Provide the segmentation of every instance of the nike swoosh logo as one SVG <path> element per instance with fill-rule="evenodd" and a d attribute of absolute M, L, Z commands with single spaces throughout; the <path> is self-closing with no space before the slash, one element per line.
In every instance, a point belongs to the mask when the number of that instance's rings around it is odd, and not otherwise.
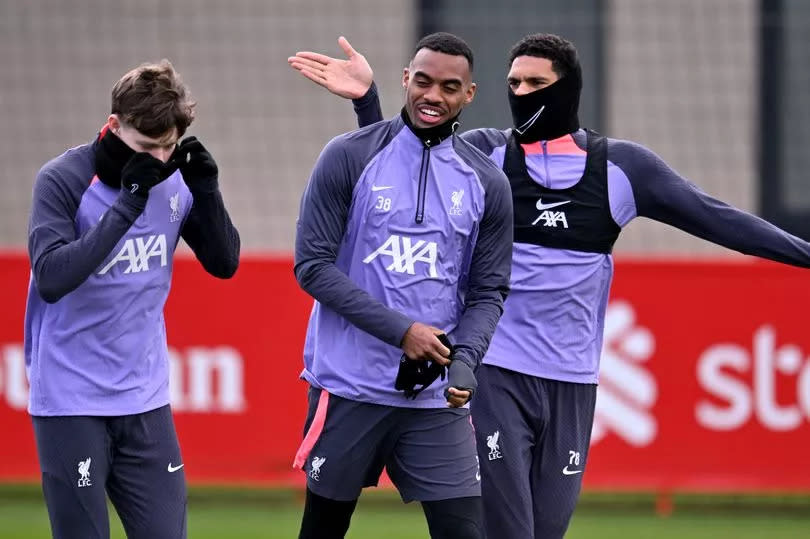
<path fill-rule="evenodd" d="M 169 473 L 171 473 L 175 472 L 180 469 L 183 468 L 184 464 L 181 464 L 177 466 L 172 466 L 172 464 L 170 462 L 167 469 Z"/>
<path fill-rule="evenodd" d="M 566 204 L 570 202 L 570 200 L 566 201 L 557 202 L 548 204 L 543 204 L 541 199 L 537 199 L 536 208 L 541 211 L 546 210 Z"/>
<path fill-rule="evenodd" d="M 562 473 L 565 475 L 573 475 L 578 474 L 583 472 L 583 470 L 569 470 L 567 466 L 563 468 Z"/>
<path fill-rule="evenodd" d="M 394 187 L 392 186 L 375 186 L 373 185 L 371 189 L 373 193 L 374 192 L 380 191 L 384 190 L 391 189 Z"/>

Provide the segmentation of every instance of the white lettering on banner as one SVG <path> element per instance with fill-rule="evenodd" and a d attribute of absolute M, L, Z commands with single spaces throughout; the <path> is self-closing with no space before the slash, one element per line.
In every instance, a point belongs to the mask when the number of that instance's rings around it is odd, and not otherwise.
<path fill-rule="evenodd" d="M 170 392 L 173 411 L 199 412 L 239 413 L 245 409 L 243 360 L 238 351 L 230 347 L 207 348 L 196 347 L 187 349 L 185 363 L 170 347 Z M 184 381 L 183 370 L 188 377 Z"/>
<path fill-rule="evenodd" d="M 127 239 L 119 252 L 98 274 L 103 275 L 107 273 L 111 268 L 119 262 L 127 262 L 128 266 L 123 273 L 136 273 L 149 270 L 149 258 L 156 256 L 160 257 L 160 266 L 164 268 L 167 264 L 167 249 L 166 238 L 164 234 L 146 236 Z"/>
<path fill-rule="evenodd" d="M 379 248 L 365 258 L 363 262 L 368 264 L 380 255 L 386 255 L 392 258 L 391 264 L 387 266 L 386 270 L 415 275 L 415 264 L 420 261 L 429 264 L 429 274 L 431 278 L 436 278 L 437 245 L 434 241 L 417 240 L 415 244 L 410 237 L 405 236 L 391 235 Z"/>
<path fill-rule="evenodd" d="M 655 347 L 654 337 L 648 329 L 637 325 L 633 308 L 629 303 L 622 301 L 610 302 L 606 311 L 602 354 L 600 366 L 600 378 L 602 382 L 598 389 L 591 443 L 595 444 L 611 431 L 631 445 L 638 447 L 648 445 L 653 442 L 657 434 L 657 422 L 651 410 L 657 399 L 658 393 L 655 377 L 640 364 L 652 358 Z"/>
<path fill-rule="evenodd" d="M 734 430 L 744 426 L 754 414 L 762 425 L 773 431 L 786 431 L 798 429 L 805 419 L 810 419 L 810 359 L 806 360 L 801 350 L 795 345 L 787 344 L 776 348 L 776 332 L 772 326 L 766 325 L 757 329 L 753 336 L 753 355 L 743 347 L 733 344 L 718 344 L 707 349 L 698 360 L 697 375 L 700 386 L 716 399 L 722 400 L 724 405 L 704 399 L 696 403 L 695 414 L 698 423 L 709 429 L 723 431 Z M 778 404 L 776 396 L 776 374 L 796 377 L 796 401 L 791 404 Z M 733 371 L 742 375 L 753 374 L 752 382 L 734 376 Z"/>
<path fill-rule="evenodd" d="M 173 410 L 191 413 L 215 413 L 234 414 L 243 412 L 246 408 L 246 402 L 244 388 L 244 360 L 235 348 L 223 346 L 212 348 L 194 347 L 186 349 L 183 355 L 170 346 L 169 351 L 170 383 L 170 397 Z M 10 409 L 23 411 L 27 409 L 29 389 L 25 369 L 23 346 L 19 344 L 8 344 L 0 347 L 0 395 Z"/>
<path fill-rule="evenodd" d="M 2 357 L 0 357 L 0 393 L 4 394 L 6 403 L 11 409 L 23 410 L 27 409 L 28 399 L 28 384 L 25 369 L 24 351 L 22 344 L 7 344 L 2 347 Z"/>

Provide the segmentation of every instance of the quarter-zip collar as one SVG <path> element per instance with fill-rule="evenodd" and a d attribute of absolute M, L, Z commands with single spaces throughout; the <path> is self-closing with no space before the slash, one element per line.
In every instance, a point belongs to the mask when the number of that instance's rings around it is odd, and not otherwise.
<path fill-rule="evenodd" d="M 450 140 L 459 125 L 458 116 L 438 126 L 427 128 L 418 128 L 414 127 L 404 107 L 400 116 L 407 129 L 414 135 L 413 144 L 418 140 L 421 147 L 421 156 L 417 182 L 416 210 L 414 218 L 415 222 L 420 224 L 424 222 L 425 214 L 427 187 L 430 176 L 430 168 L 431 152 L 434 148 L 445 146 L 444 142 L 451 144 Z"/>
<path fill-rule="evenodd" d="M 401 111 L 401 117 L 406 126 L 411 130 L 417 138 L 419 138 L 426 147 L 434 147 L 439 145 L 443 141 L 451 136 L 457 130 L 460 125 L 459 117 L 458 115 L 444 123 L 440 125 L 428 128 L 419 128 L 414 126 L 404 106 Z"/>

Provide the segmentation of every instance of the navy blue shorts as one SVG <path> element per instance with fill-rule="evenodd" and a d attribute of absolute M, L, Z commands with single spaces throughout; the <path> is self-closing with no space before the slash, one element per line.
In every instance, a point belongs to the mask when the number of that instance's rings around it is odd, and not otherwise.
<path fill-rule="evenodd" d="M 54 538 L 105 539 L 109 538 L 109 521 L 105 492 L 109 497 L 121 520 L 128 538 L 175 539 L 186 537 L 186 485 L 182 459 L 169 405 L 145 413 L 116 417 L 76 416 L 32 416 L 42 477 L 43 490 Z"/>
<path fill-rule="evenodd" d="M 481 465 L 483 503 L 487 536 L 502 539 L 561 538 L 565 534 L 579 496 L 588 454 L 596 396 L 596 385 L 563 382 L 535 377 L 489 365 L 482 365 L 478 373 L 479 386 L 471 407 Z"/>
<path fill-rule="evenodd" d="M 334 500 L 356 500 L 363 487 L 376 486 L 384 467 L 404 501 L 430 501 L 481 496 L 480 477 L 473 430 L 468 410 L 463 408 L 417 409 L 386 406 L 348 400 L 311 387 L 308 394 L 309 406 L 304 439 L 295 459 L 295 466 L 306 471 L 308 488 L 316 494 Z"/>

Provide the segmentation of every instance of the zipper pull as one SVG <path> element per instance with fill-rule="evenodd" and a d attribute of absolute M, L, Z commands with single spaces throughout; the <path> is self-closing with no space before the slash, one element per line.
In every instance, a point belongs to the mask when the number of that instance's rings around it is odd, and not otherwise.
<path fill-rule="evenodd" d="M 424 141 L 424 149 L 423 149 L 417 188 L 417 203 L 415 219 L 416 223 L 420 224 L 424 221 L 425 203 L 427 185 L 427 181 L 429 172 L 430 154 L 430 141 Z"/>

